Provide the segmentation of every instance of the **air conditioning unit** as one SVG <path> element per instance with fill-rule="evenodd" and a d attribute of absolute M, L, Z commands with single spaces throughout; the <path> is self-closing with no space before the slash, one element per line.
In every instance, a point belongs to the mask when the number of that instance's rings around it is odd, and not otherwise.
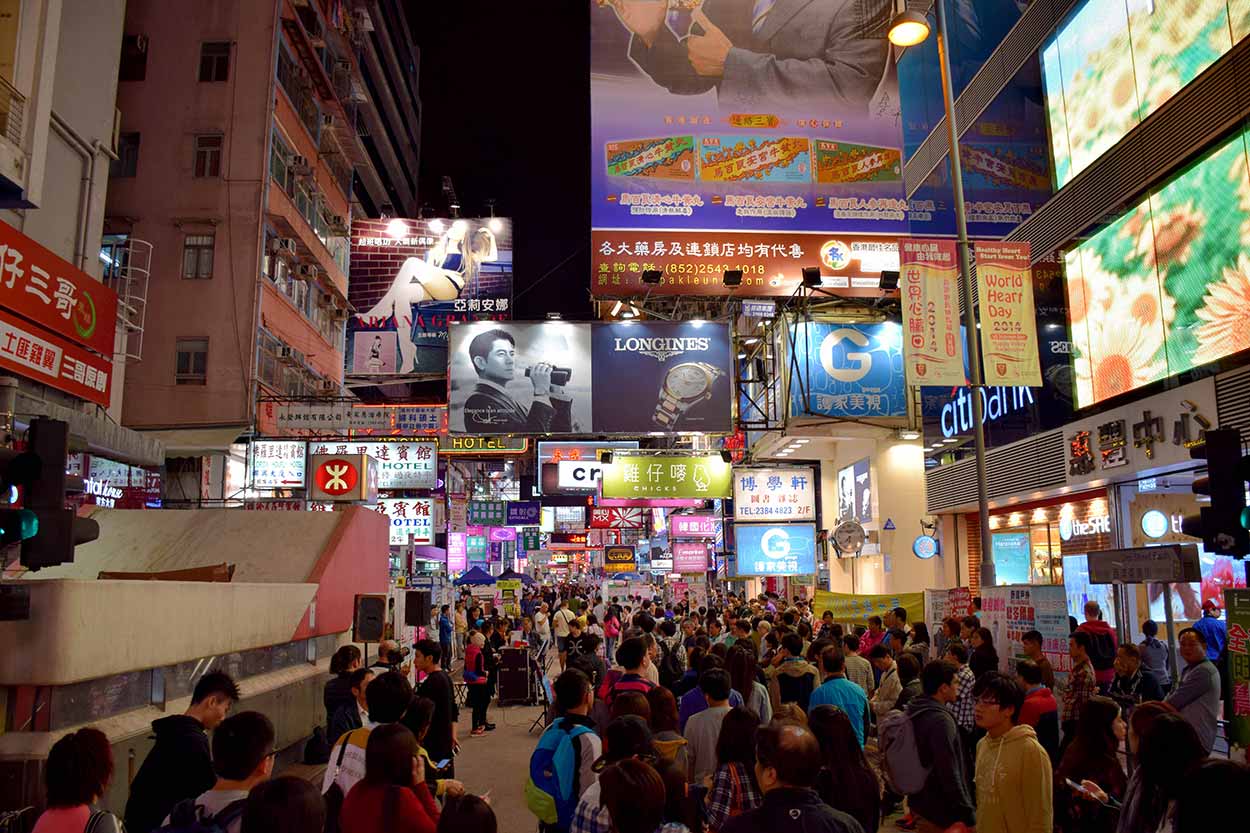
<path fill-rule="evenodd" d="M 296 241 L 291 238 L 275 238 L 274 251 L 277 253 L 295 253 L 297 249 Z"/>
<path fill-rule="evenodd" d="M 290 346 L 283 345 L 277 348 L 277 357 L 279 361 L 285 364 L 293 365 L 298 363 L 296 356 L 297 352 Z"/>
<path fill-rule="evenodd" d="M 321 306 L 330 307 L 334 306 L 335 295 L 329 293 L 322 293 L 320 299 Z"/>
<path fill-rule="evenodd" d="M 340 384 L 331 379 L 324 379 L 319 381 L 319 389 L 322 393 L 329 394 L 337 394 L 340 390 Z"/>
<path fill-rule="evenodd" d="M 335 122 L 335 118 L 333 114 L 325 113 L 327 114 L 322 114 L 321 121 L 322 126 L 328 128 L 332 128 Z"/>
<path fill-rule="evenodd" d="M 312 167 L 306 157 L 297 154 L 292 156 L 290 163 L 290 170 L 297 175 L 306 175 L 312 173 Z"/>
<path fill-rule="evenodd" d="M 312 279 L 316 277 L 317 269 L 315 266 L 307 264 L 300 264 L 298 268 L 298 273 L 300 277 Z"/>

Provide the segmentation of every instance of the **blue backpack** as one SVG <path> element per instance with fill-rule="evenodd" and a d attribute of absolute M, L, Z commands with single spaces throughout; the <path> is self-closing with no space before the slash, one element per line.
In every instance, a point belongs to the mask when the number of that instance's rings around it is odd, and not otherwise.
<path fill-rule="evenodd" d="M 581 791 L 577 782 L 580 764 L 576 738 L 594 732 L 587 726 L 573 723 L 564 717 L 556 719 L 541 736 L 530 762 L 530 773 L 525 788 L 526 804 L 541 822 L 567 830 L 571 825 Z"/>
<path fill-rule="evenodd" d="M 230 803 L 215 815 L 206 815 L 202 807 L 197 806 L 194 799 L 187 799 L 178 803 L 170 812 L 169 824 L 158 829 L 155 833 L 226 833 L 230 825 L 242 817 L 248 799 L 240 799 Z"/>

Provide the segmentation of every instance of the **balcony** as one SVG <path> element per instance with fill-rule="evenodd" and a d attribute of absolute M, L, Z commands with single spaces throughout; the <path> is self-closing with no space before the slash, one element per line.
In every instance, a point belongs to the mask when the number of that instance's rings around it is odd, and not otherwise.
<path fill-rule="evenodd" d="M 25 97 L 4 79 L 0 77 L 0 136 L 20 147 L 22 143 L 24 111 L 26 102 Z"/>
<path fill-rule="evenodd" d="M 0 77 L 0 208 L 23 208 L 34 207 L 24 199 L 27 176 L 27 155 L 23 147 L 25 124 L 24 120 L 26 104 L 26 98 L 4 79 Z"/>

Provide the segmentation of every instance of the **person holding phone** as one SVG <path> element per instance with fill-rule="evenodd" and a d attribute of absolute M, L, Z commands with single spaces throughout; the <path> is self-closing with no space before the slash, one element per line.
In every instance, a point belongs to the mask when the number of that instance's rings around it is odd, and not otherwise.
<path fill-rule="evenodd" d="M 516 377 L 516 345 L 514 337 L 505 330 L 496 328 L 478 334 L 469 343 L 469 355 L 479 378 L 463 407 L 465 428 L 468 433 L 496 434 L 517 433 L 572 433 L 572 398 L 565 394 L 564 386 L 569 380 L 569 372 L 542 361 L 527 369 L 526 375 L 533 389 L 533 399 L 527 411 L 506 388 Z"/>

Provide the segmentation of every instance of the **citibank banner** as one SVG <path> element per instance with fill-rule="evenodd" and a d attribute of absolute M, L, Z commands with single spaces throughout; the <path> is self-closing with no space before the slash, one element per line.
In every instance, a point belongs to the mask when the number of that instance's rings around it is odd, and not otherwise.
<path fill-rule="evenodd" d="M 731 431 L 732 345 L 728 325 L 697 322 L 582 324 L 555 321 L 536 323 L 471 323 L 452 326 L 449 399 L 450 429 L 453 433 L 494 434 L 647 433 L 653 431 L 696 431 L 722 434 Z"/>
<path fill-rule="evenodd" d="M 757 576 L 781 576 L 812 575 L 816 572 L 815 559 L 815 524 L 738 524 L 735 528 L 735 537 L 737 549 L 736 577 Z"/>
<path fill-rule="evenodd" d="M 906 390 L 902 346 L 902 327 L 896 322 L 841 324 L 805 321 L 790 326 L 794 355 L 789 385 L 790 416 L 818 415 L 844 417 L 889 417 L 906 415 Z"/>

